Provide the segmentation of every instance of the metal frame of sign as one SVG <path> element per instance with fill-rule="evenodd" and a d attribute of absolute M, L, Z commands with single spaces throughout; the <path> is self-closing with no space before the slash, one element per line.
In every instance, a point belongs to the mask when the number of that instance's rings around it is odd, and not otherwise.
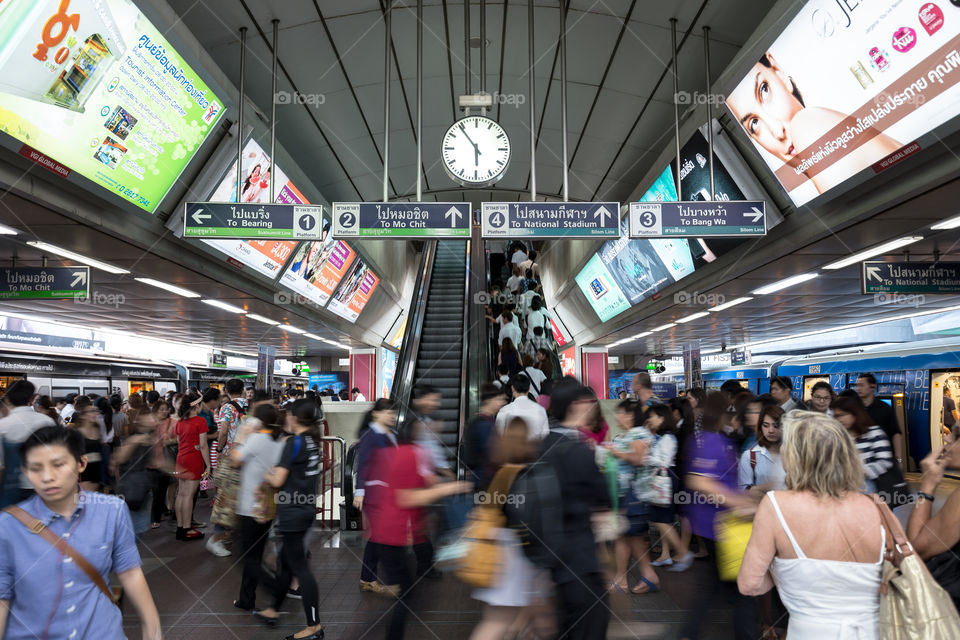
<path fill-rule="evenodd" d="M 33 294 L 43 292 L 32 288 L 28 291 L 0 290 L 0 301 L 17 300 L 89 300 L 91 279 L 90 266 L 74 266 L 72 267 L 4 267 L 3 271 L 37 272 L 37 276 L 45 278 L 52 276 L 54 281 L 47 284 L 55 288 L 59 272 L 68 272 L 66 279 L 74 278 L 72 283 L 64 288 L 48 291 L 48 293 L 59 292 L 71 292 L 71 295 L 16 295 L 20 294 Z M 22 285 L 42 285 L 44 282 L 26 283 Z M 78 283 L 82 289 L 77 288 Z M 5 281 L 4 286 L 8 286 Z"/>
<path fill-rule="evenodd" d="M 726 201 L 638 202 L 631 202 L 628 213 L 629 219 L 628 232 L 630 239 L 685 238 L 760 237 L 766 236 L 768 231 L 765 200 L 731 200 Z M 750 204 L 755 211 L 757 206 L 761 208 L 763 227 L 763 232 L 729 233 L 663 233 L 663 213 L 655 224 L 661 229 L 657 233 L 644 235 L 634 233 L 634 210 L 646 207 L 659 206 L 661 210 L 665 206 L 680 206 L 729 205 L 731 204 Z M 689 228 L 693 231 L 699 229 L 704 230 L 710 227 L 706 225 L 693 225 Z M 738 227 L 743 227 L 743 225 L 716 225 L 729 228 Z"/>
<path fill-rule="evenodd" d="M 191 217 L 190 210 L 199 205 L 218 207 L 243 207 L 244 203 L 238 204 L 234 202 L 186 202 L 184 206 L 183 225 L 183 238 L 190 239 L 223 240 L 233 239 L 252 240 L 278 240 L 297 241 L 304 240 L 311 241 L 320 239 L 323 226 L 323 205 L 306 204 L 266 203 L 246 203 L 254 209 L 261 209 L 265 213 L 271 209 L 290 209 L 291 222 L 289 230 L 286 226 L 279 230 L 275 229 L 249 228 L 236 227 L 236 233 L 222 233 L 218 231 L 233 228 L 226 226 L 203 226 L 197 217 L 202 217 L 199 211 L 194 211 Z M 298 216 L 312 214 L 315 219 L 310 229 L 299 231 L 293 228 Z M 219 233 L 211 234 L 200 233 L 206 229 L 216 229 Z M 276 235 L 278 231 L 289 232 L 290 235 Z M 209 213 L 202 215 L 213 216 Z M 192 218 L 194 224 L 190 224 Z"/>
<path fill-rule="evenodd" d="M 573 238 L 592 238 L 615 239 L 620 238 L 620 202 L 483 202 L 481 209 L 482 238 L 486 239 Z M 593 228 L 571 228 L 567 229 L 547 227 L 543 228 L 528 228 L 516 229 L 517 233 L 509 233 L 510 227 L 499 233 L 492 231 L 497 228 L 490 223 L 491 216 L 501 213 L 505 216 L 503 225 L 507 224 L 519 207 L 537 207 L 545 209 L 597 209 L 593 212 L 595 217 L 603 208 L 610 217 L 606 219 L 601 213 L 601 222 L 604 226 Z M 605 226 L 610 222 L 614 226 Z M 502 212 L 506 209 L 507 213 Z"/>
<path fill-rule="evenodd" d="M 955 295 L 960 293 L 960 262 L 952 261 L 927 262 L 911 261 L 898 261 L 888 262 L 880 260 L 863 261 L 860 267 L 861 293 L 865 295 L 882 295 L 886 294 L 895 295 L 899 294 L 906 295 L 916 294 L 927 295 Z M 878 269 L 887 268 L 893 266 L 900 266 L 908 268 L 923 268 L 927 270 L 939 268 L 944 269 L 950 269 L 957 276 L 950 279 L 958 283 L 955 285 L 942 284 L 938 285 L 910 285 L 900 286 L 883 284 L 883 279 L 879 272 L 871 273 L 870 269 Z M 881 280 L 880 284 L 870 285 L 869 280 L 870 276 L 875 276 Z M 924 276 L 930 281 L 935 276 Z"/>
<path fill-rule="evenodd" d="M 472 231 L 472 205 L 468 202 L 335 202 L 332 206 L 332 238 L 346 240 L 359 238 L 374 239 L 408 238 L 417 239 L 428 239 L 469 238 Z M 458 215 L 465 216 L 466 227 L 385 228 L 359 227 L 359 214 L 353 225 L 346 225 L 341 222 L 342 215 L 358 213 L 361 207 L 375 207 L 384 206 L 413 209 L 422 207 L 435 208 L 449 208 L 442 216 L 448 216 L 452 207 L 466 208 L 464 212 L 457 210 Z M 345 225 L 351 230 L 344 233 Z M 344 211 L 348 206 L 352 211 Z"/>

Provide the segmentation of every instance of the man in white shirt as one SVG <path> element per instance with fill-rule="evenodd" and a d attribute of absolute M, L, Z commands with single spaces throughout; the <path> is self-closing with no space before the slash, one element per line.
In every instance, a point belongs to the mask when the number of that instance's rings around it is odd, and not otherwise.
<path fill-rule="evenodd" d="M 515 347 L 519 348 L 521 344 L 522 334 L 521 330 L 518 324 L 513 321 L 513 314 L 509 311 L 504 311 L 503 316 L 504 324 L 501 328 L 499 335 L 499 344 L 502 345 L 505 338 L 510 338 Z"/>
<path fill-rule="evenodd" d="M 529 398 L 530 384 L 530 379 L 525 375 L 518 374 L 511 379 L 511 389 L 514 400 L 502 408 L 497 414 L 496 425 L 497 432 L 502 434 L 505 428 L 513 419 L 518 417 L 524 420 L 528 429 L 528 439 L 533 440 L 541 440 L 549 433 L 549 423 L 545 409 Z"/>
<path fill-rule="evenodd" d="M 64 407 L 60 411 L 61 418 L 65 424 L 70 422 L 72 417 L 75 412 L 74 401 L 77 395 L 78 394 L 72 393 L 67 395 L 64 399 L 66 403 Z"/>
<path fill-rule="evenodd" d="M 515 251 L 512 255 L 511 260 L 511 265 L 518 265 L 524 262 L 528 259 L 527 255 L 523 248 L 521 244 L 517 244 Z"/>
<path fill-rule="evenodd" d="M 353 397 L 352 400 L 356 402 L 363 402 L 367 401 L 365 397 L 361 392 L 359 388 L 356 387 L 352 389 L 351 393 Z"/>
<path fill-rule="evenodd" d="M 531 384 L 529 392 L 535 399 L 539 397 L 543 383 L 546 379 L 546 375 L 540 370 L 534 367 L 534 360 L 533 356 L 529 354 L 522 355 L 522 364 L 524 367 L 522 374 L 527 376 Z"/>
<path fill-rule="evenodd" d="M 4 402 L 10 410 L 9 414 L 0 420 L 0 463 L 2 492 L 0 492 L 0 508 L 13 505 L 29 497 L 32 492 L 32 488 L 25 474 L 21 474 L 21 463 L 19 459 L 19 446 L 38 429 L 47 426 L 55 426 L 54 422 L 49 416 L 35 411 L 29 402 L 35 393 L 35 386 L 29 381 L 22 379 L 10 385 L 4 397 Z"/>

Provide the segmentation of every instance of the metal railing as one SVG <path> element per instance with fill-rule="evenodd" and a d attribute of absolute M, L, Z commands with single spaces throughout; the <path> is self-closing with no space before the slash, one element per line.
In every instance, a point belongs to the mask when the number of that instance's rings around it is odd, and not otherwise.
<path fill-rule="evenodd" d="M 339 520 L 340 497 L 339 493 L 345 485 L 345 468 L 346 444 L 344 439 L 338 436 L 330 436 L 325 434 L 320 439 L 322 465 L 318 483 L 317 519 L 322 529 L 334 529 L 334 523 Z M 338 444 L 339 456 L 332 455 L 332 450 Z"/>
<path fill-rule="evenodd" d="M 468 384 L 468 352 L 470 328 L 471 290 L 471 247 L 473 243 L 472 239 L 466 241 L 465 254 L 465 265 L 463 311 L 463 333 L 461 357 L 460 396 L 458 421 L 459 427 L 457 443 L 457 459 L 456 464 L 458 479 L 463 479 L 464 471 L 460 462 L 463 438 L 468 412 L 468 399 L 470 391 Z M 474 224 L 473 229 L 478 228 Z"/>

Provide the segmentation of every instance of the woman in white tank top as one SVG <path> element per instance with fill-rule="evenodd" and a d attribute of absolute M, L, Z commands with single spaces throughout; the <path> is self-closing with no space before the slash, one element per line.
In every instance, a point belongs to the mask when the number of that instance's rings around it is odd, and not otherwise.
<path fill-rule="evenodd" d="M 789 640 L 878 640 L 879 589 L 885 545 L 885 531 L 876 505 L 872 499 L 859 493 L 864 472 L 854 442 L 839 423 L 824 414 L 794 411 L 784 421 L 785 438 L 781 454 L 786 477 L 786 491 L 769 492 L 759 506 L 738 579 L 739 590 L 746 595 L 758 595 L 768 592 L 775 584 L 790 616 L 788 634 Z"/>

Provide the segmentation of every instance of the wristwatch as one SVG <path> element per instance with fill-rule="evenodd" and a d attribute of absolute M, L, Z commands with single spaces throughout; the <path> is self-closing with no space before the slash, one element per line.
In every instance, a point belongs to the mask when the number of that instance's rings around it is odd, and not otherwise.
<path fill-rule="evenodd" d="M 928 501 L 932 504 L 935 500 L 935 496 L 927 493 L 918 491 L 917 494 L 918 498 L 922 498 Z"/>

